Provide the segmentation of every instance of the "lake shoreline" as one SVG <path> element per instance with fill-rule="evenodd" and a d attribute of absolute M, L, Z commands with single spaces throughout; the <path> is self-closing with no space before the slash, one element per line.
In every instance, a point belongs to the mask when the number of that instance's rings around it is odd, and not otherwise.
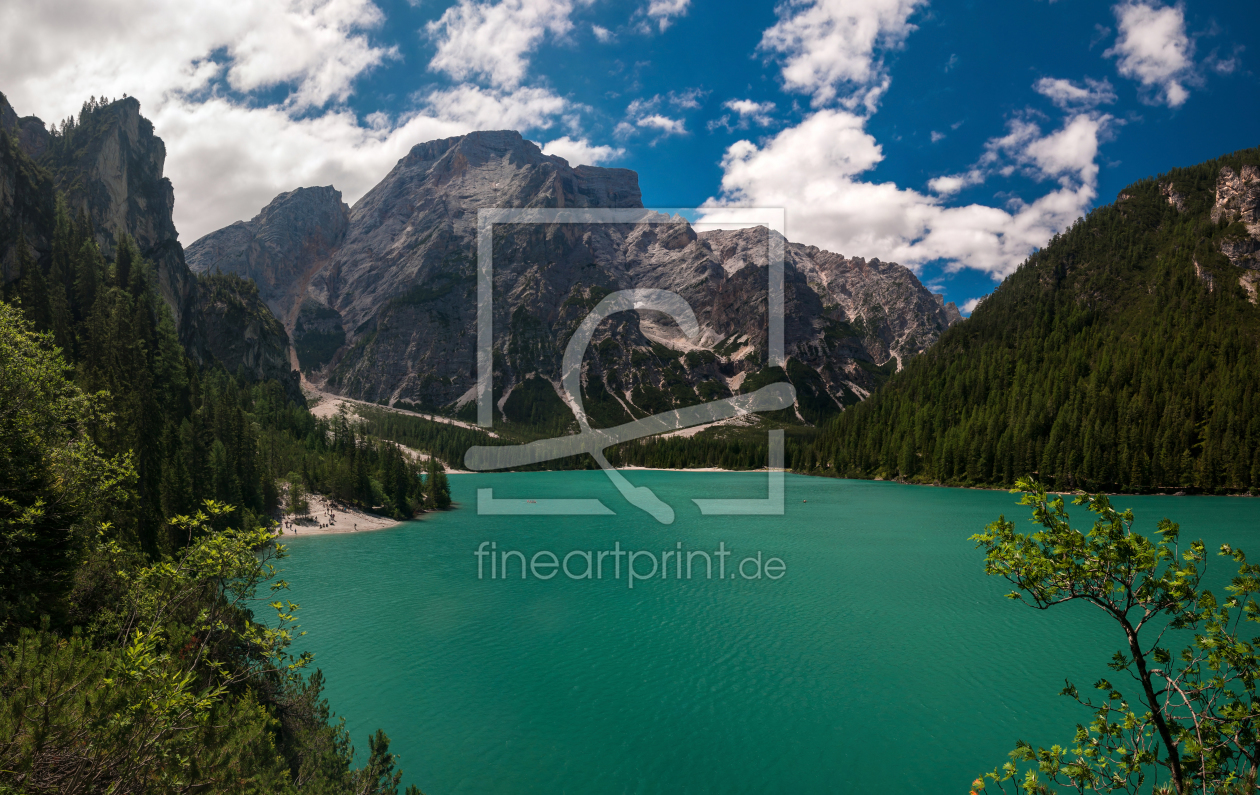
<path fill-rule="evenodd" d="M 321 495 L 310 495 L 311 515 L 297 520 L 291 515 L 283 516 L 277 537 L 303 537 L 351 534 L 391 529 L 419 518 L 396 520 L 337 503 Z M 961 486 L 932 483 L 908 483 L 903 481 L 872 478 L 841 478 L 779 470 L 785 473 L 827 481 L 851 480 L 856 482 L 885 483 L 926 488 L 995 492 L 1011 492 L 1007 487 Z M 710 473 L 734 473 L 767 474 L 770 469 L 731 470 L 713 467 L 699 468 L 665 468 L 634 466 L 622 466 L 617 471 L 632 472 Z M 1256 495 L 1241 493 L 1216 495 L 1178 492 L 1147 492 L 1119 493 L 1105 492 L 1111 498 L 1158 496 L 1256 497 Z M 542 471 L 552 473 L 601 470 L 577 470 L 555 469 L 524 472 L 500 471 L 476 472 L 461 470 L 446 470 L 449 476 L 478 475 L 526 474 Z M 1050 495 L 1071 496 L 1086 492 L 1048 491 Z"/>
<path fill-rule="evenodd" d="M 984 491 L 1012 493 L 1012 488 L 999 486 L 954 485 L 939 483 L 916 483 L 893 479 L 838 477 L 793 471 L 789 469 L 777 470 L 789 474 L 828 481 L 849 480 L 857 482 L 886 483 L 916 487 Z M 1066 491 L 1047 490 L 1048 494 L 1066 496 L 1101 493 L 1108 497 L 1163 496 L 1239 497 L 1254 498 L 1260 495 L 1243 492 L 1216 494 L 1184 490 L 1168 491 L 1116 492 L 1093 492 L 1084 490 Z M 714 467 L 694 468 L 664 468 L 627 465 L 616 467 L 616 471 L 650 471 L 684 473 L 743 473 L 764 474 L 770 472 L 770 468 L 731 470 Z M 559 469 L 531 470 L 491 470 L 480 472 L 447 469 L 447 474 L 454 475 L 514 474 L 518 472 L 568 472 L 601 470 Z"/>
<path fill-rule="evenodd" d="M 282 517 L 278 536 L 301 536 L 334 535 L 390 529 L 404 522 L 370 513 L 335 502 L 321 495 L 312 494 L 307 497 L 310 508 L 310 515 L 299 518 L 291 514 Z"/>

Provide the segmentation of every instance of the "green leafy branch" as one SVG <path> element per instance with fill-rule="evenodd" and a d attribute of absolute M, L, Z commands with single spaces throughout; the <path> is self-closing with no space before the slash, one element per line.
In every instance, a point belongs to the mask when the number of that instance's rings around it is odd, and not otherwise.
<path fill-rule="evenodd" d="M 1109 669 L 1128 675 L 1137 687 L 1136 697 L 1128 697 L 1105 677 L 1092 686 L 1101 695 L 1084 697 L 1070 681 L 1061 693 L 1094 712 L 1089 725 L 1078 725 L 1071 747 L 1034 748 L 1020 740 L 1007 763 L 975 780 L 972 791 L 985 791 L 985 778 L 1001 792 L 1047 793 L 1056 791 L 1095 792 L 1213 793 L 1254 792 L 1260 757 L 1257 638 L 1241 639 L 1242 621 L 1259 621 L 1260 566 L 1248 563 L 1243 552 L 1226 545 L 1219 552 L 1239 565 L 1223 602 L 1201 586 L 1208 559 L 1202 540 L 1180 548 L 1178 524 L 1162 518 L 1152 538 L 1133 530 L 1133 512 L 1115 510 L 1105 495 L 1078 495 L 1072 504 L 1085 506 L 1097 517 L 1087 533 L 1071 528 L 1063 496 L 1050 496 L 1038 482 L 1020 480 L 1016 492 L 1024 492 L 1019 504 L 1030 506 L 1038 531 L 1022 534 L 1003 516 L 971 539 L 985 551 L 985 573 L 1004 578 L 1017 588 L 1007 596 L 1041 610 L 1079 599 L 1104 611 L 1123 633 L 1124 647 L 1113 655 Z M 1194 640 L 1174 656 L 1164 645 L 1166 638 L 1191 632 Z"/>

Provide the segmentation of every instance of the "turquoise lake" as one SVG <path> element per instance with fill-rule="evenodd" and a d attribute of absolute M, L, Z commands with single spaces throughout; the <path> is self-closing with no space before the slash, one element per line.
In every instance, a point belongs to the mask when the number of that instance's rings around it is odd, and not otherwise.
<path fill-rule="evenodd" d="M 787 476 L 785 516 L 702 517 L 691 498 L 765 496 L 766 474 L 627 471 L 633 484 L 650 487 L 678 513 L 673 525 L 662 525 L 624 501 L 600 471 L 452 475 L 458 509 L 380 532 L 293 539 L 284 566 L 307 636 L 299 640 L 328 678 L 327 696 L 361 751 L 376 727 L 388 733 L 406 778 L 429 795 L 559 793 L 964 793 L 977 774 L 1003 763 L 1017 738 L 1037 744 L 1067 743 L 1086 711 L 1058 695 L 1066 677 L 1085 687 L 1107 673 L 1106 662 L 1122 641 L 1097 608 L 1074 604 L 1041 612 L 1004 598 L 1010 586 L 983 573 L 982 556 L 967 539 L 1001 514 L 1024 521 L 1029 514 L 1009 493 Z M 733 577 L 705 579 L 703 558 L 694 556 L 691 580 L 675 578 L 677 558 L 667 559 L 667 576 L 627 583 L 624 557 L 604 559 L 603 579 L 521 579 L 513 556 L 509 578 L 490 578 L 488 558 L 473 555 L 482 541 L 525 554 L 622 549 L 653 551 L 658 568 L 663 550 L 728 550 L 727 575 L 747 556 L 779 557 L 785 566 L 778 579 Z M 1228 542 L 1260 555 L 1260 504 L 1250 498 L 1115 497 L 1115 505 L 1134 508 L 1140 528 L 1150 530 L 1162 515 L 1181 523 L 1184 541 Z M 496 499 L 600 498 L 617 516 L 478 516 L 475 489 L 491 487 Z M 1230 562 L 1213 556 L 1209 566 L 1219 582 L 1230 572 Z M 1073 525 L 1087 527 L 1089 513 L 1077 507 Z M 586 563 L 575 556 L 568 570 L 581 575 Z M 647 556 L 638 557 L 638 572 L 650 570 Z"/>

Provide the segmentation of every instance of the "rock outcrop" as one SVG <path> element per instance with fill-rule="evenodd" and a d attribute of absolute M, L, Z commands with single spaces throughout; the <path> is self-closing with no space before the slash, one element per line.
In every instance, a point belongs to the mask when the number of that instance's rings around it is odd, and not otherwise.
<path fill-rule="evenodd" d="M 37 117 L 19 118 L 6 101 L 0 100 L 0 125 L 13 139 L 19 151 L 50 174 L 52 187 L 63 195 L 73 218 L 84 214 L 91 223 L 103 255 L 113 257 L 120 237 L 130 235 L 144 256 L 154 263 L 160 292 L 175 317 L 182 336 L 187 336 L 190 324 L 184 320 L 195 281 L 184 262 L 172 216 L 174 197 L 171 182 L 163 176 L 165 146 L 154 134 L 152 124 L 140 115 L 138 101 L 132 98 L 84 109 L 77 122 L 54 137 Z M 47 251 L 46 223 L 27 223 L 28 238 L 38 251 Z M 50 192 L 42 200 L 52 200 Z"/>
<path fill-rule="evenodd" d="M 163 173 L 166 154 L 163 142 L 155 135 L 152 124 L 141 116 L 139 101 L 127 98 L 85 109 L 76 124 L 51 137 L 37 161 L 52 173 L 57 190 L 64 196 L 72 216 L 86 215 L 94 230 L 103 254 L 111 258 L 122 235 L 130 236 L 145 257 L 154 263 L 160 292 L 168 304 L 184 337 L 190 324 L 184 318 L 192 297 L 193 279 L 184 261 L 173 219 L 174 189 Z"/>
<path fill-rule="evenodd" d="M 349 207 L 342 201 L 340 192 L 329 186 L 298 189 L 279 195 L 249 222 L 239 221 L 200 239 L 186 251 L 187 263 L 193 271 L 203 273 L 232 273 L 251 279 L 258 287 L 258 294 L 275 315 L 291 326 L 296 322 L 296 313 L 306 292 L 310 275 L 321 270 L 342 241 L 349 224 Z"/>
<path fill-rule="evenodd" d="M 783 377 L 797 385 L 799 418 L 815 423 L 866 395 L 905 360 L 927 348 L 960 314 L 900 265 L 845 257 L 804 245 L 786 244 L 784 275 L 786 372 L 768 367 L 766 330 L 768 233 L 766 228 L 697 232 L 684 219 L 657 215 L 640 224 L 498 225 L 494 233 L 495 390 L 500 420 L 540 424 L 571 417 L 558 394 L 564 346 L 576 327 L 605 294 L 625 288 L 660 288 L 679 293 L 695 311 L 702 333 L 688 340 L 670 319 L 650 311 L 627 312 L 607 320 L 597 330 L 584 364 L 584 403 L 598 425 L 743 392 Z M 513 131 L 476 133 L 417 145 L 342 218 L 331 187 L 282 194 L 256 217 L 206 236 L 189 247 L 188 260 L 196 271 L 220 270 L 250 277 L 289 329 L 304 370 L 328 389 L 355 397 L 450 412 L 470 411 L 475 373 L 477 212 L 482 208 L 643 208 L 637 175 L 629 170 L 577 166 L 543 152 Z"/>
<path fill-rule="evenodd" d="M 1222 168 L 1218 177 L 1215 202 L 1211 211 L 1211 218 L 1214 223 L 1238 223 L 1242 228 L 1222 241 L 1220 248 L 1223 254 L 1236 266 L 1251 269 L 1260 269 L 1260 169 L 1253 165 L 1245 165 L 1237 172 L 1228 166 Z M 1254 297 L 1254 281 L 1243 286 Z"/>
<path fill-rule="evenodd" d="M 44 124 L 38 117 L 30 116 L 19 118 L 4 95 L 0 92 L 0 127 L 13 137 L 21 151 L 34 160 L 42 156 L 47 149 L 52 136 L 45 128 Z"/>
<path fill-rule="evenodd" d="M 1181 212 L 1185 212 L 1186 208 L 1184 196 L 1177 192 L 1172 182 L 1166 182 L 1158 184 L 1161 194 L 1165 197 L 1169 204 Z"/>
<path fill-rule="evenodd" d="M 19 119 L 3 94 L 0 94 L 0 283 L 6 283 L 18 278 L 17 254 L 20 243 L 35 254 L 48 249 L 48 234 L 53 222 L 52 210 L 55 196 L 53 182 L 47 171 L 34 166 L 22 142 L 26 120 Z"/>

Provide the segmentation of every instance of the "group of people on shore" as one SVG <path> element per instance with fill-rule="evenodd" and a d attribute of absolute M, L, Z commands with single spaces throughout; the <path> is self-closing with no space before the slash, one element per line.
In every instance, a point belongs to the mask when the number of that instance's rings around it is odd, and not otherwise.
<path fill-rule="evenodd" d="M 342 507 L 339 504 L 328 502 L 323 505 L 323 515 L 322 520 L 317 520 L 317 527 L 321 529 L 325 529 L 333 526 L 336 522 L 336 516 L 335 509 Z M 284 532 L 289 532 L 298 533 L 299 522 L 291 515 L 281 518 L 281 526 Z M 357 522 L 353 526 L 353 531 L 357 532 Z"/>

